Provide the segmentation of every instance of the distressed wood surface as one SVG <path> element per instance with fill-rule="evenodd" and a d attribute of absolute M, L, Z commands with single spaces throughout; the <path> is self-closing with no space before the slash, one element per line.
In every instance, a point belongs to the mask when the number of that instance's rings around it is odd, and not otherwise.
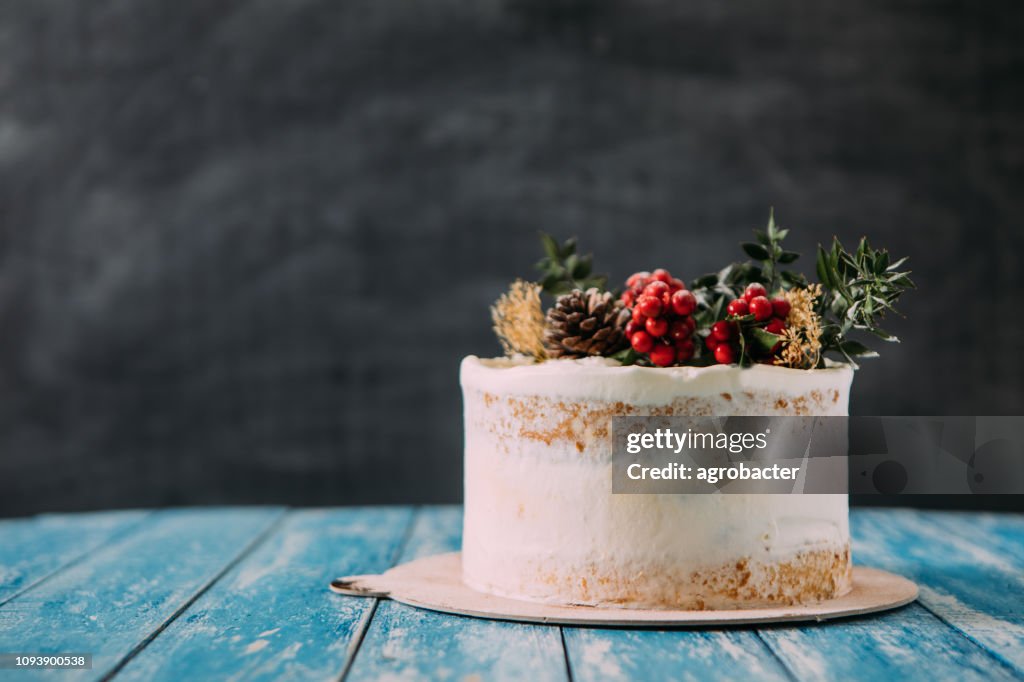
<path fill-rule="evenodd" d="M 542 681 L 568 679 L 566 664 L 559 628 L 451 616 L 413 608 L 396 602 L 386 600 L 381 602 L 347 678 L 353 680 L 401 679 L 406 680 L 452 679 L 456 680 L 497 679 Z M 457 550 L 461 543 L 461 507 L 423 508 L 418 516 L 401 561 Z"/>
<path fill-rule="evenodd" d="M 93 670 L 59 671 L 59 680 L 97 679 L 114 669 L 136 649 L 143 646 L 214 580 L 281 516 L 281 510 L 266 508 L 170 511 L 157 513 L 128 534 L 0 607 L 0 652 L 76 652 L 93 654 Z M 23 679 L 55 677 L 53 671 L 18 671 Z"/>
<path fill-rule="evenodd" d="M 911 576 L 921 585 L 921 602 L 891 613 L 820 625 L 701 630 L 681 629 L 635 630 L 533 626 L 443 615 L 387 601 L 332 595 L 326 582 L 341 574 L 381 572 L 393 563 L 458 549 L 461 537 L 461 508 L 399 508 L 284 510 L 269 508 L 188 510 L 52 516 L 0 522 L 0 651 L 94 653 L 92 671 L 19 672 L 17 679 L 234 680 L 378 679 L 597 680 L 636 679 L 921 679 L 1024 679 L 1024 516 L 884 510 L 854 511 L 851 515 L 855 561 Z"/>
<path fill-rule="evenodd" d="M 921 588 L 919 603 L 971 641 L 984 648 L 1024 678 L 1024 517 L 976 514 L 924 513 L 909 510 L 862 511 L 853 516 L 852 523 L 857 542 L 853 550 L 860 561 L 897 571 L 917 581 Z"/>
<path fill-rule="evenodd" d="M 565 643 L 574 679 L 584 681 L 661 679 L 666 680 L 698 680 L 717 679 L 740 680 L 787 680 L 784 668 L 758 637 L 755 630 L 642 630 L 565 628 Z"/>
<path fill-rule="evenodd" d="M 67 515 L 55 514 L 29 519 L 6 520 L 0 523 L 0 605 L 61 569 L 69 565 L 140 521 L 148 513 L 137 511 L 125 511 Z"/>
<path fill-rule="evenodd" d="M 326 585 L 333 576 L 357 572 L 380 572 L 391 566 L 412 519 L 411 509 L 370 509 L 293 511 L 268 539 L 235 566 L 122 670 L 118 678 L 141 681 L 214 679 L 256 681 L 275 680 L 335 679 L 340 675 L 373 608 L 373 599 L 342 599 L 326 592 Z"/>

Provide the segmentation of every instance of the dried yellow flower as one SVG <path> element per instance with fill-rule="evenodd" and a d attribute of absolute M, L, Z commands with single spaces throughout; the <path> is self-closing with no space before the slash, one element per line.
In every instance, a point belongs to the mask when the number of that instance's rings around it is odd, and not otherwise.
<path fill-rule="evenodd" d="M 820 284 L 812 284 L 805 288 L 792 289 L 782 294 L 791 306 L 787 318 L 788 327 L 783 332 L 783 348 L 777 364 L 802 369 L 810 369 L 816 367 L 821 357 L 821 321 L 814 309 L 816 300 L 822 293 Z"/>
<path fill-rule="evenodd" d="M 511 284 L 508 292 L 502 295 L 491 308 L 491 313 L 495 331 L 506 355 L 520 354 L 532 357 L 537 360 L 546 359 L 546 352 L 543 341 L 545 319 L 540 300 L 541 285 L 521 280 L 517 280 Z"/>

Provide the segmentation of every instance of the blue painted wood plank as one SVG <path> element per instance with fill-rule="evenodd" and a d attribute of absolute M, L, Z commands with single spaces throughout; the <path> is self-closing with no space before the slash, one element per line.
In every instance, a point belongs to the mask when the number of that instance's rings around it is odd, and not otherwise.
<path fill-rule="evenodd" d="M 580 681 L 647 680 L 788 680 L 786 671 L 752 630 L 636 630 L 576 628 L 565 628 L 565 642 L 573 678 Z"/>
<path fill-rule="evenodd" d="M 230 571 L 122 669 L 116 679 L 149 682 L 191 680 L 279 680 L 338 679 L 375 602 L 371 599 L 339 596 L 328 591 L 329 580 L 343 575 L 380 572 L 392 565 L 413 516 L 410 508 L 372 508 L 366 509 L 308 510 L 291 512 L 269 538 Z"/>
<path fill-rule="evenodd" d="M 19 671 L 19 679 L 51 678 L 63 680 L 97 679 L 116 667 L 122 660 L 165 625 L 269 529 L 283 512 L 277 508 L 166 511 L 153 514 L 129 533 L 104 546 L 81 561 L 0 607 L 0 651 L 93 653 L 93 669 L 77 671 Z"/>
<path fill-rule="evenodd" d="M 911 605 L 897 612 L 823 624 L 816 626 L 763 628 L 759 633 L 798 680 L 838 679 L 875 681 L 893 679 L 938 680 L 1018 680 L 1010 669 L 918 605 Z"/>
<path fill-rule="evenodd" d="M 0 521 L 0 605 L 94 550 L 105 542 L 140 522 L 149 512 L 133 511 L 45 515 L 34 518 Z"/>
<path fill-rule="evenodd" d="M 798 679 L 861 679 L 868 680 L 900 678 L 948 680 L 1016 679 L 1012 669 L 920 605 L 914 604 L 898 611 L 836 622 L 817 627 L 782 627 L 761 629 L 760 635 Z M 879 533 L 871 525 L 894 529 L 904 528 L 907 514 L 896 510 L 866 512 L 857 510 L 850 515 L 854 536 L 854 559 L 856 563 L 884 568 L 917 578 L 907 567 L 907 563 L 894 560 L 911 547 L 919 547 L 936 562 L 943 549 L 915 535 L 899 532 Z M 870 535 L 872 540 L 865 544 L 865 534 Z"/>
<path fill-rule="evenodd" d="M 1024 514 L 994 513 L 936 512 L 915 512 L 916 517 L 938 529 L 943 533 L 950 533 L 967 542 L 966 553 L 984 565 L 993 564 L 995 568 L 1013 573 L 1021 572 L 1024 565 Z"/>
<path fill-rule="evenodd" d="M 917 581 L 921 588 L 920 602 L 930 611 L 1024 676 L 1024 525 L 1019 517 L 978 514 L 939 514 L 900 510 L 863 511 L 854 516 L 855 555 L 860 561 L 899 572 Z"/>
<path fill-rule="evenodd" d="M 385 600 L 380 603 L 346 679 L 352 681 L 390 679 L 413 680 L 529 680 L 533 682 L 568 679 L 559 628 L 554 626 L 535 626 L 452 616 L 417 609 Z M 417 515 L 412 534 L 401 561 L 459 549 L 461 540 L 461 508 L 427 508 Z"/>

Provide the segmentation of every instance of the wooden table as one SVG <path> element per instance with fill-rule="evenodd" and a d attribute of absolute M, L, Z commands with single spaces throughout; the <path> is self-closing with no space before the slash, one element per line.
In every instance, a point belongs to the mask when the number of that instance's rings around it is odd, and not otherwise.
<path fill-rule="evenodd" d="M 532 626 L 441 615 L 386 601 L 336 596 L 327 590 L 328 580 L 339 575 L 382 571 L 396 562 L 459 548 L 461 515 L 460 508 L 366 508 L 297 510 L 263 507 L 93 513 L 0 521 L 0 652 L 92 652 L 92 670 L 39 672 L 0 670 L 0 679 L 216 680 L 526 679 L 531 680 L 687 679 L 1024 679 L 1024 516 L 876 510 L 852 513 L 855 561 L 911 576 L 922 586 L 920 602 L 887 614 L 819 625 L 703 630 L 635 630 Z"/>

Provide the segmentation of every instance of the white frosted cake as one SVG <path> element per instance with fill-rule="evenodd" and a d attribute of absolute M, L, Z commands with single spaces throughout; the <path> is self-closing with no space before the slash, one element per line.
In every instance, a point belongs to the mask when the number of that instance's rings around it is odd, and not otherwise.
<path fill-rule="evenodd" d="M 462 361 L 461 376 L 465 409 L 465 521 L 462 553 L 464 582 L 476 590 L 519 599 L 565 604 L 693 609 L 712 609 L 811 602 L 843 595 L 851 586 L 847 495 L 613 495 L 611 419 L 616 415 L 846 415 L 853 371 L 845 366 L 806 370 L 763 365 L 660 368 L 624 365 L 602 356 L 535 363 L 506 359 L 484 360 L 470 356 Z"/>
<path fill-rule="evenodd" d="M 696 494 L 662 494 L 637 489 L 613 494 L 613 417 L 846 416 L 854 357 L 875 355 L 850 333 L 897 340 L 878 326 L 882 317 L 913 284 L 898 260 L 862 241 L 849 253 L 837 238 L 816 252 L 817 283 L 786 267 L 800 255 L 781 246 L 788 233 L 770 213 L 768 224 L 741 248 L 751 260 L 731 263 L 688 284 L 663 268 L 633 272 L 619 288 L 591 273 L 591 256 L 578 253 L 575 238 L 561 242 L 544 233 L 539 281 L 515 280 L 490 308 L 493 327 L 506 358 L 487 360 L 467 356 L 461 364 L 465 436 L 465 513 L 462 558 L 463 582 L 480 592 L 539 602 L 625 608 L 732 609 L 807 603 L 836 598 L 852 590 L 847 494 L 751 494 L 752 487 Z M 815 469 L 831 491 L 845 491 L 845 464 Z M 844 443 L 818 441 L 826 458 L 843 455 Z M 807 485 L 809 468 L 796 486 Z"/>

